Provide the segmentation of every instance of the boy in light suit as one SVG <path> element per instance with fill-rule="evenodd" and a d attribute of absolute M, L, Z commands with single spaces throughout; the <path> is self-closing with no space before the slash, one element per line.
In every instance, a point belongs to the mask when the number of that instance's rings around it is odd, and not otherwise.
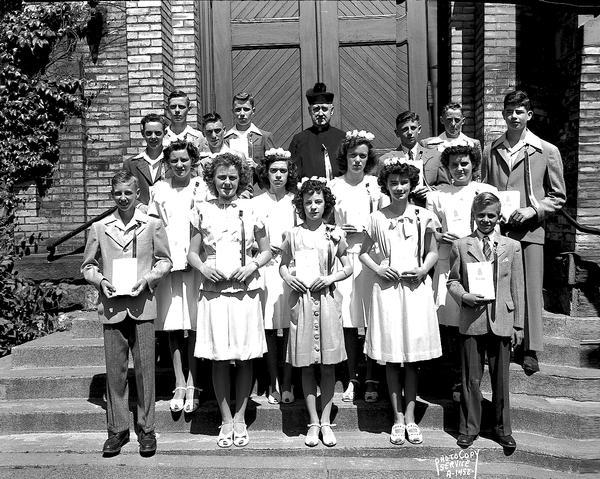
<path fill-rule="evenodd" d="M 509 394 L 509 371 L 511 348 L 521 344 L 523 335 L 524 294 L 521 249 L 519 242 L 498 234 L 494 229 L 500 218 L 500 200 L 492 193 L 486 192 L 475 196 L 472 207 L 472 212 L 477 228 L 471 235 L 455 241 L 452 248 L 450 259 L 451 268 L 448 280 L 448 291 L 461 307 L 459 326 L 461 347 L 462 385 L 458 446 L 469 447 L 477 437 L 480 431 L 482 408 L 482 399 L 480 388 L 486 352 L 491 379 L 494 416 L 494 439 L 506 449 L 516 449 L 516 443 L 511 434 Z M 468 263 L 491 262 L 492 266 L 495 300 L 489 300 L 480 295 L 469 292 Z"/>
<path fill-rule="evenodd" d="M 134 364 L 137 392 L 137 429 L 140 454 L 144 456 L 154 455 L 156 448 L 156 439 L 154 431 L 155 403 L 155 343 L 154 320 L 156 316 L 156 306 L 153 291 L 159 280 L 169 272 L 172 266 L 166 234 L 161 221 L 148 216 L 136 207 L 139 190 L 137 180 L 130 172 L 120 171 L 113 177 L 111 194 L 118 208 L 111 216 L 92 224 L 85 250 L 81 270 L 87 282 L 95 286 L 99 292 L 98 314 L 103 326 L 106 365 L 108 438 L 103 445 L 104 456 L 116 455 L 129 440 L 129 399 L 127 379 L 129 349 L 131 348 Z M 130 294 L 117 295 L 113 283 L 120 272 L 113 272 L 113 260 L 136 258 L 138 281 L 133 285 Z"/>
<path fill-rule="evenodd" d="M 502 114 L 507 126 L 506 132 L 494 141 L 484 154 L 481 171 L 482 181 L 497 187 L 499 191 L 519 191 L 520 206 L 506 220 L 503 230 L 508 237 L 520 241 L 523 255 L 526 303 L 522 366 L 525 374 L 530 375 L 540 370 L 536 352 L 543 350 L 543 268 L 544 262 L 545 220 L 564 206 L 566 199 L 566 192 L 561 155 L 556 146 L 539 138 L 530 131 L 527 126 L 533 115 L 530 100 L 525 92 L 517 90 L 507 94 L 504 99 L 504 108 Z"/>

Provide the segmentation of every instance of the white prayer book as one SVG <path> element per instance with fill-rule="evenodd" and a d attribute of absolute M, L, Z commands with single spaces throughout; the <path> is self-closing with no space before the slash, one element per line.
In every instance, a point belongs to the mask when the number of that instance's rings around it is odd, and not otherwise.
<path fill-rule="evenodd" d="M 506 191 L 499 191 L 498 196 L 501 202 L 501 213 L 505 220 L 508 220 L 514 211 L 520 208 L 520 192 L 516 190 L 508 190 Z"/>
<path fill-rule="evenodd" d="M 487 300 L 495 300 L 494 275 L 493 262 L 475 262 L 473 263 L 467 263 L 467 272 L 469 288 L 470 293 L 482 295 Z"/>
<path fill-rule="evenodd" d="M 314 249 L 307 249 L 303 250 L 295 250 L 295 257 L 296 277 L 303 282 L 306 286 L 310 286 L 314 280 L 321 276 L 318 250 Z"/>
<path fill-rule="evenodd" d="M 471 217 L 469 212 L 460 209 L 458 206 L 453 205 L 446 213 L 446 219 L 447 229 L 449 233 L 453 233 L 459 237 L 464 237 L 469 235 L 472 231 Z"/>
<path fill-rule="evenodd" d="M 390 256 L 390 260 L 389 265 L 400 274 L 414 269 L 418 267 L 418 263 L 417 258 L 406 249 L 400 248 L 392 248 Z"/>
<path fill-rule="evenodd" d="M 230 149 L 237 151 L 244 154 L 244 155 L 248 156 L 248 144 L 246 139 L 240 138 L 233 138 L 229 140 L 229 145 Z"/>
<path fill-rule="evenodd" d="M 114 294 L 116 296 L 132 295 L 133 286 L 138 282 L 137 271 L 137 258 L 119 258 L 117 259 L 113 259 L 112 264 L 112 277 L 111 282 L 116 290 Z"/>
<path fill-rule="evenodd" d="M 215 268 L 220 272 L 225 275 L 226 278 L 230 278 L 232 274 L 237 268 L 241 267 L 241 246 L 239 242 L 235 241 L 220 241 L 216 243 L 215 262 Z"/>

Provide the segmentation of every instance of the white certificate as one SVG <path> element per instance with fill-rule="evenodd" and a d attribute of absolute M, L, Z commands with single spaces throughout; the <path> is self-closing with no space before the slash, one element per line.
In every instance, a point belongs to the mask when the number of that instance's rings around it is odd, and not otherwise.
<path fill-rule="evenodd" d="M 482 295 L 487 300 L 495 300 L 494 276 L 493 262 L 476 262 L 474 263 L 467 263 L 467 272 L 469 288 L 470 293 Z"/>
<path fill-rule="evenodd" d="M 321 276 L 318 250 L 314 249 L 308 249 L 304 250 L 295 250 L 295 257 L 296 277 L 303 282 L 306 286 L 310 286 L 314 280 Z"/>
<path fill-rule="evenodd" d="M 408 271 L 412 270 L 418 267 L 417 259 L 408 249 L 402 248 L 392 248 L 391 252 L 390 257 L 389 265 L 399 273 L 401 274 Z"/>
<path fill-rule="evenodd" d="M 501 213 L 505 220 L 508 220 L 514 211 L 520 208 L 520 192 L 516 190 L 508 190 L 506 191 L 499 191 L 498 196 L 501 202 Z"/>
<path fill-rule="evenodd" d="M 457 206 L 451 206 L 447 212 L 446 210 L 446 219 L 447 229 L 449 233 L 452 233 L 460 237 L 468 236 L 472 231 L 470 211 L 462 210 Z"/>
<path fill-rule="evenodd" d="M 112 275 L 111 282 L 116 290 L 114 296 L 131 295 L 133 287 L 138 282 L 137 271 L 137 258 L 120 258 L 118 259 L 113 259 L 112 264 Z"/>
<path fill-rule="evenodd" d="M 246 156 L 248 156 L 248 144 L 247 140 L 240 138 L 232 138 L 229 142 L 229 147 L 233 150 L 237 151 L 245 155 Z"/>
<path fill-rule="evenodd" d="M 216 243 L 215 262 L 215 268 L 220 272 L 224 274 L 226 278 L 229 278 L 235 270 L 241 266 L 241 246 L 239 242 L 235 241 L 220 241 Z"/>
<path fill-rule="evenodd" d="M 286 226 L 281 222 L 276 220 L 269 223 L 269 239 L 270 245 L 279 248 L 281 247 L 283 240 L 283 235 L 285 231 Z"/>

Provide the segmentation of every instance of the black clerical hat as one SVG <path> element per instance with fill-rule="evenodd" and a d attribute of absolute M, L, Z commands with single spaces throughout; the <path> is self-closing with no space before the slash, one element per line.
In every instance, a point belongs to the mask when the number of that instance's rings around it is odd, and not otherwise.
<path fill-rule="evenodd" d="M 333 102 L 334 96 L 333 92 L 328 92 L 325 83 L 317 82 L 313 87 L 307 90 L 306 95 L 309 105 L 326 103 L 328 104 Z"/>

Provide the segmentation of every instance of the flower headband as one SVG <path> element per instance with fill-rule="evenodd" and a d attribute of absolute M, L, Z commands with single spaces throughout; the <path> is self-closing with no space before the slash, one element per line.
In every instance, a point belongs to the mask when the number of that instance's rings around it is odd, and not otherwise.
<path fill-rule="evenodd" d="M 327 179 L 323 177 L 312 176 L 311 178 L 304 177 L 298 182 L 297 187 L 299 191 L 302 187 L 305 182 L 309 181 L 316 181 L 325 185 L 327 184 Z"/>
<path fill-rule="evenodd" d="M 282 148 L 271 148 L 265 152 L 265 157 L 275 157 L 287 159 L 291 158 L 291 154 L 289 151 L 285 150 Z"/>
<path fill-rule="evenodd" d="M 410 164 L 410 160 L 409 162 L 406 158 L 402 158 L 395 156 L 394 156 L 384 160 L 383 164 L 385 165 L 383 166 L 389 166 L 405 164 Z"/>
<path fill-rule="evenodd" d="M 352 131 L 347 131 L 345 137 L 347 140 L 352 139 L 364 139 L 370 142 L 374 140 L 375 136 L 371 133 L 364 130 L 354 130 Z"/>

